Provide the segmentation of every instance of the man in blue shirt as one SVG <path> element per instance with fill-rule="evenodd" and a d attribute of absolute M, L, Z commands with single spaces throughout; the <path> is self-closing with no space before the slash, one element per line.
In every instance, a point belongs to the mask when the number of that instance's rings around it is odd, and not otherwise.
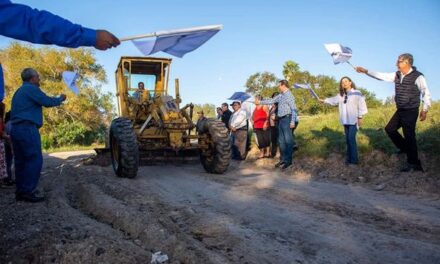
<path fill-rule="evenodd" d="M 256 99 L 256 103 L 265 104 L 272 105 L 270 104 L 278 103 L 278 120 L 279 118 L 278 129 L 279 134 L 278 137 L 278 141 L 281 155 L 280 160 L 275 166 L 280 168 L 284 170 L 292 166 L 294 140 L 292 132 L 292 129 L 295 128 L 295 124 L 297 121 L 297 112 L 296 108 L 295 99 L 293 95 L 289 89 L 287 80 L 280 80 L 279 83 L 279 88 L 280 92 L 275 98 L 260 101 Z"/>
<path fill-rule="evenodd" d="M 20 40 L 28 41 L 33 43 L 44 44 L 54 44 L 60 46 L 72 48 L 83 46 L 93 46 L 100 50 L 105 50 L 119 45 L 120 41 L 114 35 L 107 31 L 103 30 L 97 30 L 86 28 L 43 10 L 38 10 L 24 5 L 11 3 L 9 0 L 0 0 L 0 35 Z M 0 102 L 4 97 L 4 85 L 2 68 L 0 63 Z"/>
<path fill-rule="evenodd" d="M 16 187 L 16 201 L 40 202 L 45 198 L 36 194 L 36 189 L 39 180 L 43 162 L 41 147 L 41 140 L 39 130 L 43 123 L 42 106 L 47 107 L 59 106 L 67 97 L 63 94 L 58 97 L 50 97 L 40 90 L 40 78 L 38 73 L 33 68 L 27 68 L 22 71 L 21 76 L 23 84 L 15 93 L 12 99 L 11 112 L 11 124 L 12 122 L 11 136 L 14 153 L 15 163 Z"/>

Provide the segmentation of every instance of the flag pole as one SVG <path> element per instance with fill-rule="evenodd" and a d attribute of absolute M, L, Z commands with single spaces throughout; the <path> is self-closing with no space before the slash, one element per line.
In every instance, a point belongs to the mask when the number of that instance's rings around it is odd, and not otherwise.
<path fill-rule="evenodd" d="M 224 25 L 218 24 L 220 25 L 213 25 L 196 27 L 180 29 L 173 30 L 159 31 L 151 33 L 146 34 L 136 35 L 122 38 L 118 39 L 122 42 L 122 41 L 126 41 L 145 38 L 160 36 L 176 34 L 180 34 L 189 33 L 196 31 L 222 30 L 223 26 Z"/>
<path fill-rule="evenodd" d="M 352 68 L 356 70 L 356 69 L 348 60 L 347 63 L 352 67 L 354 67 Z"/>

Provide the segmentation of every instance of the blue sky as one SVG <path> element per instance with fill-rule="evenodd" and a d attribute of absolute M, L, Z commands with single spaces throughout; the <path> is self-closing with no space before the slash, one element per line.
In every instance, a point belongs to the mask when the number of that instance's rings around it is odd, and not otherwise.
<path fill-rule="evenodd" d="M 47 10 L 86 27 L 107 29 L 119 37 L 129 36 L 162 30 L 216 24 L 223 24 L 225 28 L 203 46 L 181 59 L 160 52 L 153 56 L 173 57 L 171 79 L 180 78 L 181 95 L 184 102 L 220 104 L 235 91 L 244 91 L 244 85 L 250 74 L 267 70 L 282 78 L 282 66 L 286 60 L 295 60 L 303 70 L 307 70 L 313 74 L 323 74 L 332 76 L 338 79 L 345 75 L 350 76 L 357 85 L 368 89 L 383 99 L 394 94 L 394 84 L 381 82 L 355 72 L 348 64 L 334 65 L 331 58 L 324 48 L 323 43 L 340 43 L 353 49 L 352 64 L 362 66 L 368 69 L 387 72 L 396 71 L 395 63 L 398 55 L 405 52 L 413 53 L 415 60 L 414 64 L 426 77 L 433 99 L 440 100 L 440 80 L 437 62 L 440 58 L 440 1 L 432 0 L 411 1 L 407 0 L 367 1 L 314 0 L 304 1 L 234 1 L 230 0 L 218 1 L 142 1 L 138 0 L 112 1 L 97 0 L 93 1 L 72 0 L 54 1 L 47 0 L 31 1 L 18 0 L 13 2 L 26 4 L 35 8 Z M 114 72 L 120 56 L 142 56 L 132 43 L 127 42 L 109 51 L 95 51 L 98 62 L 104 66 L 108 77 L 108 83 L 103 88 L 107 91 L 115 92 Z M 12 40 L 0 36 L 0 48 L 6 45 Z M 170 80 L 170 87 L 172 92 L 174 82 Z"/>

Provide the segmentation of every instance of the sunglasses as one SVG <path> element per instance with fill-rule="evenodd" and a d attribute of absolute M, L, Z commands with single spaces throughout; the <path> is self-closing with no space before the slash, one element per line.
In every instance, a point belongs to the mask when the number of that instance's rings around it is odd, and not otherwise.
<path fill-rule="evenodd" d="M 346 104 L 347 102 L 348 96 L 346 95 L 345 94 L 344 101 L 343 103 Z"/>

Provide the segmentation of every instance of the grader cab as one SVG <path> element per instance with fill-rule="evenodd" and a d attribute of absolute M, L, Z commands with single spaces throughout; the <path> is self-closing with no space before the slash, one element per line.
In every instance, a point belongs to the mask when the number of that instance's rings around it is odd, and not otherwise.
<path fill-rule="evenodd" d="M 194 105 L 190 104 L 180 107 L 181 102 L 178 79 L 175 80 L 175 99 L 168 94 L 168 82 L 171 59 L 165 58 L 141 57 L 122 57 L 116 71 L 117 97 L 119 117 L 112 121 L 108 141 L 111 154 L 112 163 L 115 173 L 120 177 L 134 178 L 137 174 L 139 164 L 160 161 L 172 161 L 176 158 L 183 159 L 199 155 L 201 163 L 207 172 L 220 174 L 225 172 L 229 166 L 231 154 L 231 145 L 227 129 L 222 122 L 212 119 L 207 119 L 196 134 L 192 118 Z"/>

